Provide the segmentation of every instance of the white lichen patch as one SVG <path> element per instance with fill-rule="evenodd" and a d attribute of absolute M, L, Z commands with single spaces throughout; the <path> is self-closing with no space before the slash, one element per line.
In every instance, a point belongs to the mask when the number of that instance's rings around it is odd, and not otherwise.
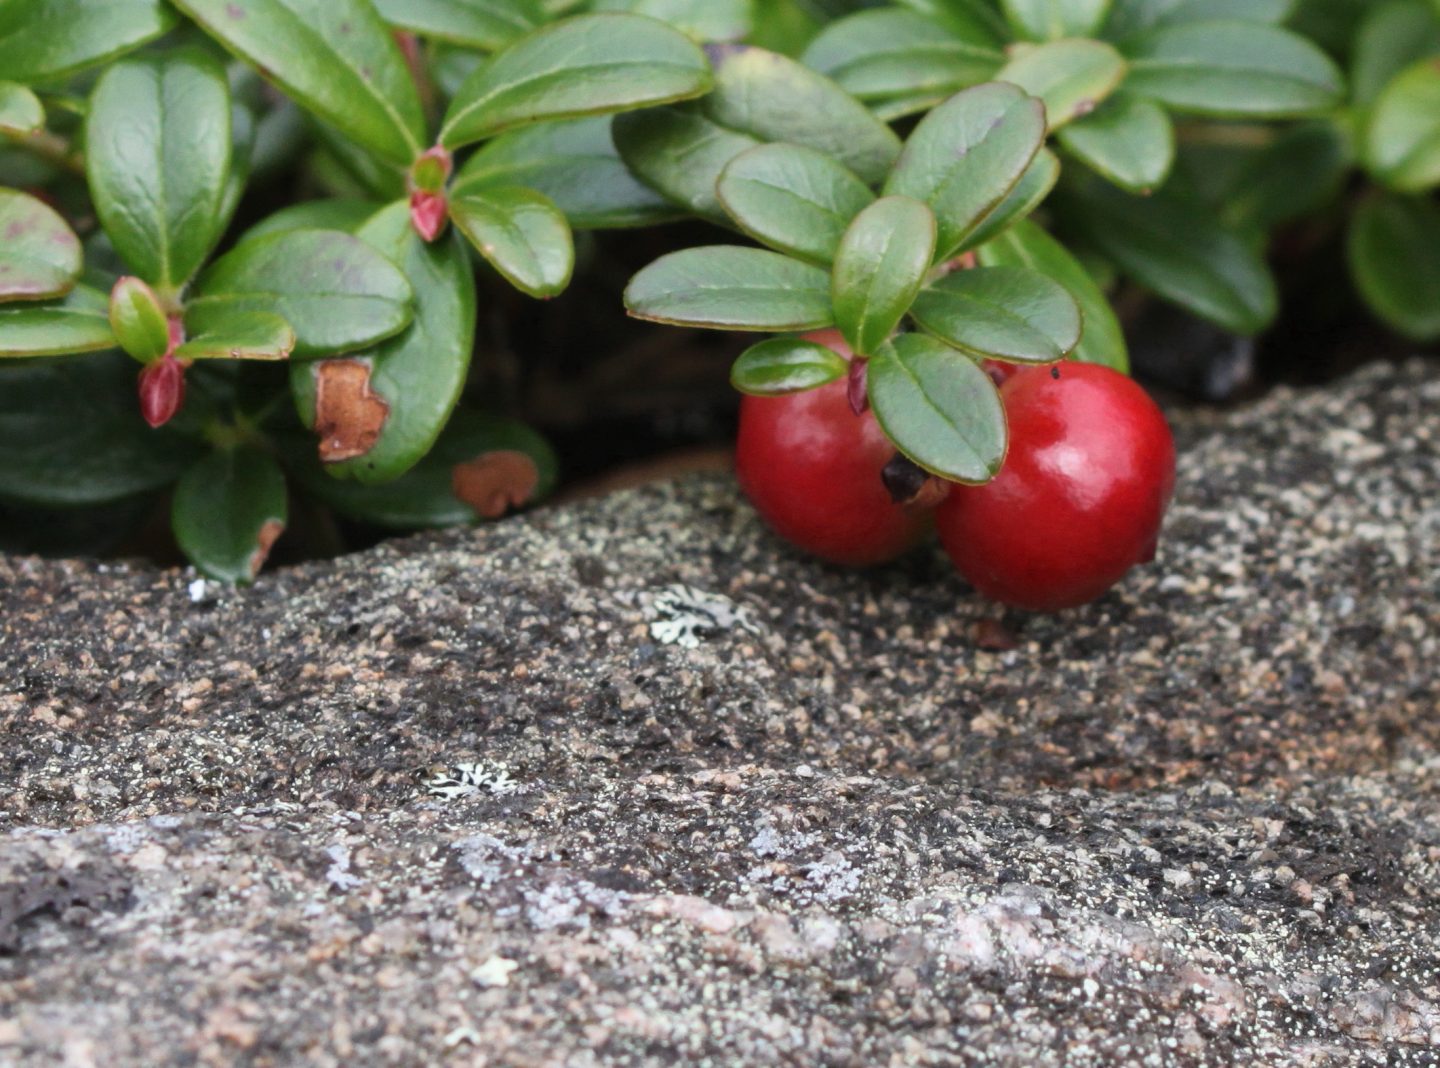
<path fill-rule="evenodd" d="M 723 594 L 707 592 L 685 584 L 673 584 L 650 596 L 647 608 L 651 636 L 660 644 L 677 645 L 689 649 L 698 648 L 701 638 L 736 629 L 755 635 L 761 633 L 748 608 L 739 605 Z"/>
<path fill-rule="evenodd" d="M 431 796 L 449 799 L 474 796 L 485 793 L 497 796 L 506 796 L 524 792 L 528 787 L 511 777 L 507 768 L 502 765 L 482 762 L 452 764 L 423 782 L 424 791 Z"/>

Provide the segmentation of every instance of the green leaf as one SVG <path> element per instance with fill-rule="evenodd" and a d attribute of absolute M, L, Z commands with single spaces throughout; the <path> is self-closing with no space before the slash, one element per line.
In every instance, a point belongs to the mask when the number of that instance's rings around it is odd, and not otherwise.
<path fill-rule="evenodd" d="M 95 206 L 108 236 L 132 272 L 161 290 L 178 291 L 201 266 L 228 222 L 223 206 L 231 167 L 231 100 L 224 69 L 216 59 L 197 48 L 128 59 L 110 68 L 95 86 L 86 125 L 86 169 Z"/>
<path fill-rule="evenodd" d="M 1365 134 L 1365 155 L 1369 170 L 1386 185 L 1399 192 L 1422 192 L 1440 185 L 1440 55 L 1421 61 L 1407 68 L 1386 87 L 1374 104 Z"/>
<path fill-rule="evenodd" d="M 1033 41 L 1044 41 L 1070 37 L 1079 38 L 1093 34 L 1104 20 L 1110 6 L 1110 0 L 1001 0 L 1001 6 L 1007 19 L 1018 34 Z"/>
<path fill-rule="evenodd" d="M 724 128 L 691 108 L 658 108 L 617 116 L 613 121 L 613 136 L 618 151 L 629 170 L 652 189 L 694 214 L 716 221 L 728 221 L 716 195 L 716 185 L 725 167 L 741 153 L 761 143 L 753 137 Z"/>
<path fill-rule="evenodd" d="M 143 281 L 133 277 L 120 278 L 110 294 L 108 313 L 110 326 L 122 349 L 142 363 L 150 363 L 161 358 L 170 347 L 170 329 L 167 316 L 154 293 Z"/>
<path fill-rule="evenodd" d="M 195 456 L 195 445 L 169 426 L 153 431 L 142 420 L 136 397 L 138 367 L 130 357 L 118 353 L 40 360 L 0 362 L 0 496 L 42 505 L 71 506 L 105 503 L 163 487 L 178 477 Z M 91 317 L 104 324 L 104 296 L 92 295 L 99 310 Z"/>
<path fill-rule="evenodd" d="M 1374 312 L 1393 329 L 1417 342 L 1440 340 L 1440 206 L 1427 200 L 1383 195 L 1364 200 L 1354 215 L 1348 237 L 1348 253 L 1351 270 L 1362 296 Z"/>
<path fill-rule="evenodd" d="M 1042 274 L 1063 286 L 1081 308 L 1083 327 L 1079 342 L 1070 355 L 1078 361 L 1108 366 L 1125 373 L 1129 373 L 1129 358 L 1123 330 L 1109 301 L 1084 266 L 1061 244 L 1036 223 L 1026 219 L 976 251 L 978 260 L 983 267 L 1023 267 Z"/>
<path fill-rule="evenodd" d="M 63 299 L 38 303 L 26 303 L 0 307 L 0 358 L 64 355 L 104 350 L 115 347 L 117 342 L 109 323 L 107 299 L 100 292 L 78 285 Z"/>
<path fill-rule="evenodd" d="M 857 98 L 873 105 L 903 102 L 920 110 L 937 103 L 959 90 L 990 79 L 1006 60 L 990 34 L 981 32 L 967 38 L 934 19 L 899 8 L 880 8 L 860 12 L 833 22 L 812 42 L 801 58 L 807 66 L 827 76 Z"/>
<path fill-rule="evenodd" d="M 191 317 L 191 321 L 199 327 L 175 352 L 176 357 L 183 360 L 210 359 L 283 360 L 288 358 L 296 345 L 296 336 L 289 324 L 277 315 L 265 312 L 231 309 L 222 303 Z"/>
<path fill-rule="evenodd" d="M 776 250 L 826 267 L 831 263 L 844 232 L 854 218 L 875 199 L 862 180 L 832 157 L 814 150 L 791 144 L 770 144 L 750 149 L 734 158 L 721 175 L 716 190 L 720 202 L 742 230 Z"/>
<path fill-rule="evenodd" d="M 43 128 L 45 121 L 44 109 L 38 97 L 27 87 L 12 82 L 0 82 L 0 133 L 12 136 L 24 136 L 38 131 Z"/>
<path fill-rule="evenodd" d="M 921 292 L 916 299 L 912 313 L 917 323 L 931 334 L 973 356 L 1022 363 L 1052 363 L 1067 356 L 1081 340 L 1082 314 L 1075 299 L 1064 286 L 1042 273 L 1028 268 L 1009 265 L 978 268 L 951 273 Z"/>
<path fill-rule="evenodd" d="M 567 287 L 574 268 L 574 248 L 571 232 L 563 213 L 542 194 L 522 187 L 479 186 L 451 195 L 449 206 L 451 220 L 489 263 L 517 288 L 539 299 L 556 295 Z"/>
<path fill-rule="evenodd" d="M 896 447 L 918 466 L 944 479 L 973 484 L 988 482 L 1000 469 L 1007 447 L 1007 427 L 1001 401 L 993 382 L 977 363 L 936 340 L 919 334 L 903 334 L 885 346 L 868 362 L 868 400 L 881 427 Z"/>
<path fill-rule="evenodd" d="M 1114 0 L 1102 33 L 1109 40 L 1120 41 L 1157 26 L 1178 24 L 1197 21 L 1238 20 L 1278 25 L 1287 19 L 1295 7 L 1296 0 Z"/>
<path fill-rule="evenodd" d="M 474 188 L 494 186 L 523 186 L 545 195 L 565 214 L 571 226 L 579 230 L 645 226 L 677 217 L 677 211 L 667 200 L 637 180 L 622 162 L 613 142 L 610 116 L 599 116 L 524 128 L 501 135 L 482 146 L 460 170 L 453 188 L 458 195 Z"/>
<path fill-rule="evenodd" d="M 348 363 L 362 364 L 368 372 L 366 387 L 384 409 L 383 420 L 368 447 L 348 458 L 332 459 L 323 466 L 332 476 L 370 483 L 390 481 L 412 468 L 432 448 L 455 407 L 469 367 L 475 335 L 476 297 L 470 257 L 460 236 L 453 233 L 430 245 L 421 240 L 410 225 L 407 206 L 402 203 L 386 209 L 359 232 L 363 239 L 401 265 L 416 287 L 415 321 L 404 332 Z M 291 386 L 302 422 L 322 432 L 322 441 L 365 444 L 372 427 L 355 428 L 353 407 L 344 403 L 345 392 L 327 399 L 322 419 L 317 420 L 317 398 L 322 380 L 328 387 L 342 383 L 327 361 L 291 366 Z M 356 447 L 325 450 L 331 454 L 356 453 Z"/>
<path fill-rule="evenodd" d="M 369 0 L 174 0 L 175 4 L 228 49 L 249 62 L 303 105 L 361 146 L 396 165 L 408 166 L 419 153 L 426 138 L 425 120 L 417 90 L 403 55 Z"/>
<path fill-rule="evenodd" d="M 45 299 L 63 295 L 74 286 L 82 269 L 81 243 L 63 218 L 43 201 L 17 190 L 0 187 L 0 303 Z"/>
<path fill-rule="evenodd" d="M 0 5 L 0 69 L 8 79 L 27 84 L 54 81 L 134 49 L 171 29 L 178 20 L 162 0 L 12 0 Z"/>
<path fill-rule="evenodd" d="M 623 12 L 655 18 L 672 25 L 697 41 L 734 41 L 748 37 L 753 29 L 755 0 L 596 0 L 593 6 L 595 11 Z"/>
<path fill-rule="evenodd" d="M 456 495 L 456 490 L 464 488 L 465 474 L 494 461 L 500 463 L 491 496 L 501 495 L 512 507 L 525 488 L 526 473 L 534 480 L 520 504 L 538 500 L 552 491 L 557 477 L 557 463 L 552 449 L 538 434 L 519 423 L 461 409 L 454 414 L 434 445 L 414 467 L 398 479 L 381 484 L 368 484 L 329 477 L 309 440 L 297 441 L 287 452 L 287 466 L 306 491 L 341 514 L 379 526 L 401 530 L 467 524 L 488 517 Z M 528 471 L 514 462 L 521 458 L 528 461 Z M 517 486 L 516 474 L 523 478 Z"/>
<path fill-rule="evenodd" d="M 409 282 L 394 264 L 361 240 L 338 231 L 304 230 L 270 235 L 238 246 L 211 266 L 197 282 L 194 297 L 187 303 L 186 320 L 200 333 L 206 332 L 212 315 L 256 310 L 278 315 L 292 326 L 297 338 L 293 354 L 297 358 L 310 358 L 358 350 L 398 333 L 411 321 L 413 296 Z"/>
<path fill-rule="evenodd" d="M 1068 125 L 1057 135 L 1064 148 L 1109 181 L 1131 192 L 1145 194 L 1161 186 L 1169 174 L 1175 158 L 1175 132 L 1168 114 L 1156 103 L 1126 95 L 1110 97 L 1097 111 Z"/>
<path fill-rule="evenodd" d="M 264 237 L 301 230 L 339 230 L 352 234 L 381 209 L 382 205 L 372 201 L 352 198 L 329 198 L 291 204 L 273 213 L 251 227 L 235 242 L 239 246 Z"/>
<path fill-rule="evenodd" d="M 1011 31 L 991 0 L 897 0 L 900 6 L 928 17 L 947 27 L 952 32 L 969 40 L 984 41 L 1000 50 L 1011 37 Z"/>
<path fill-rule="evenodd" d="M 1042 148 L 1017 184 L 1000 204 L 990 211 L 976 226 L 956 250 L 956 254 L 972 250 L 1001 233 L 1016 222 L 1028 216 L 1040 206 L 1054 188 L 1060 176 L 1061 166 L 1058 156 L 1047 148 Z"/>
<path fill-rule="evenodd" d="M 1077 118 L 1090 113 L 1119 85 L 1126 72 L 1125 60 L 1113 47 L 1099 41 L 1075 39 L 1055 41 L 1025 49 L 1018 54 L 995 75 L 996 80 L 1017 85 L 1045 103 L 1048 126 L 1053 131 Z"/>
<path fill-rule="evenodd" d="M 1440 52 L 1440 12 L 1422 0 L 1393 0 L 1376 4 L 1366 15 L 1357 34 L 1350 67 L 1351 96 L 1354 104 L 1363 108 L 1372 104 L 1394 77 L 1417 61 Z"/>
<path fill-rule="evenodd" d="M 711 46 L 708 51 L 715 68 L 715 89 L 699 103 L 706 116 L 722 126 L 766 141 L 795 143 L 831 155 L 873 186 L 883 180 L 899 153 L 900 143 L 894 132 L 833 81 L 782 55 L 749 46 Z"/>
<path fill-rule="evenodd" d="M 1352 164 L 1349 142 L 1333 122 L 1318 120 L 1282 129 L 1271 144 L 1252 155 L 1236 176 L 1222 206 L 1222 220 L 1235 229 L 1266 233 L 1281 224 L 1317 212 L 1341 194 Z"/>
<path fill-rule="evenodd" d="M 1331 110 L 1343 101 L 1344 77 L 1332 61 L 1315 45 L 1288 30 L 1266 24 L 1237 21 L 1215 21 L 1162 26 L 1127 43 L 1130 72 L 1125 88 L 1133 93 L 1159 101 L 1176 110 L 1207 116 L 1278 118 L 1303 116 Z"/>
<path fill-rule="evenodd" d="M 466 80 L 451 103 L 439 140 L 447 147 L 456 148 L 511 128 L 541 121 L 615 112 L 692 98 L 708 90 L 713 82 L 702 51 L 683 34 L 655 20 L 631 15 L 608 14 L 580 16 L 546 26 L 495 55 Z"/>
<path fill-rule="evenodd" d="M 375 5 L 381 16 L 392 25 L 435 39 L 488 51 L 494 51 L 531 32 L 543 23 L 545 16 L 536 0 L 375 0 Z"/>
<path fill-rule="evenodd" d="M 236 584 L 249 584 L 258 576 L 273 544 L 284 530 L 288 518 L 285 477 L 269 453 L 249 446 L 231 449 L 217 449 L 193 465 L 178 482 L 172 506 L 172 528 L 180 548 L 195 567 L 210 578 Z"/>
<path fill-rule="evenodd" d="M 736 361 L 731 370 L 731 383 L 740 392 L 760 396 L 777 396 L 817 388 L 846 376 L 849 363 L 830 347 L 797 337 L 780 337 L 760 342 L 750 347 Z"/>
<path fill-rule="evenodd" d="M 925 204 L 907 197 L 886 196 L 863 210 L 846 230 L 836 254 L 832 278 L 832 303 L 837 324 L 854 352 L 862 356 L 873 355 L 901 322 L 923 283 L 934 254 L 937 225 L 933 213 Z"/>
<path fill-rule="evenodd" d="M 937 260 L 952 257 L 977 227 L 1001 203 L 1021 179 L 1042 145 L 1045 134 L 1044 105 L 1011 84 L 990 83 L 960 92 L 928 114 L 913 131 L 885 188 L 885 194 L 908 196 L 929 204 L 938 220 Z"/>
<path fill-rule="evenodd" d="M 1251 335 L 1265 328 L 1275 317 L 1278 299 L 1274 280 L 1264 261 L 1251 246 L 1226 228 L 1204 207 L 1161 193 L 1145 198 L 1129 196 L 1107 185 L 1096 183 L 1085 186 L 1065 214 L 1066 223 L 1134 280 L 1163 297 L 1232 332 Z"/>
<path fill-rule="evenodd" d="M 783 332 L 808 330 L 833 325 L 829 275 L 821 269 L 769 251 L 735 246 L 713 246 L 687 249 L 664 256 L 635 275 L 625 291 L 625 305 L 633 317 L 659 322 L 726 329 Z"/>

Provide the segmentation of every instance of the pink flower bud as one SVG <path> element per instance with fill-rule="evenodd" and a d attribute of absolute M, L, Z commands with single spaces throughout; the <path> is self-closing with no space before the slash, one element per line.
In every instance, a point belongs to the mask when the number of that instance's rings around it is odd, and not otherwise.
<path fill-rule="evenodd" d="M 448 205 L 444 194 L 429 193 L 418 191 L 411 194 L 410 205 L 410 213 L 413 226 L 426 242 L 433 242 L 444 230 L 448 214 Z"/>
<path fill-rule="evenodd" d="M 179 410 L 183 404 L 185 392 L 185 365 L 173 356 L 168 354 L 143 368 L 139 377 L 139 396 L 142 416 L 152 428 L 157 428 L 168 422 Z"/>

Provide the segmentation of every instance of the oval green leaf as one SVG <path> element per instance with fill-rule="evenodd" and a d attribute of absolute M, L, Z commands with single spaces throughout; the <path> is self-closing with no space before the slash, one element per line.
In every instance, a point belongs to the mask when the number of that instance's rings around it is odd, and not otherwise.
<path fill-rule="evenodd" d="M 296 341 L 295 333 L 288 323 L 277 315 L 265 312 L 229 309 L 222 304 L 214 307 L 209 314 L 201 314 L 194 320 L 204 325 L 204 331 L 193 335 L 176 349 L 175 356 L 180 359 L 233 359 L 274 361 L 287 359 L 295 347 Z"/>
<path fill-rule="evenodd" d="M 1023 37 L 1035 41 L 1050 41 L 1070 37 L 1085 37 L 1093 34 L 1104 20 L 1110 7 L 1111 0 L 1001 0 L 1001 6 L 1007 20 L 1015 31 Z"/>
<path fill-rule="evenodd" d="M 1284 22 L 1296 8 L 1296 0 L 1114 0 L 1109 15 L 1103 27 L 1103 35 L 1111 41 L 1121 41 L 1157 26 L 1172 25 L 1195 21 L 1238 20 L 1276 25 Z"/>
<path fill-rule="evenodd" d="M 1094 110 L 1112 93 L 1126 75 L 1126 65 L 1122 56 L 1110 45 L 1094 40 L 1073 39 L 1050 42 L 1023 50 L 995 75 L 995 80 L 1017 85 L 1045 103 L 1048 127 L 1053 131 Z"/>
<path fill-rule="evenodd" d="M 594 0 L 593 9 L 597 11 L 623 12 L 651 17 L 670 24 L 697 41 L 704 42 L 718 42 L 735 41 L 748 37 L 753 30 L 756 3 L 767 0 Z"/>
<path fill-rule="evenodd" d="M 293 204 L 274 212 L 246 230 L 235 244 L 242 245 L 264 237 L 301 230 L 338 230 L 353 234 L 383 207 L 374 201 L 354 198 L 328 198 Z"/>
<path fill-rule="evenodd" d="M 1008 442 L 1007 425 L 1000 397 L 989 375 L 972 360 L 935 339 L 917 334 L 903 334 L 881 348 L 868 364 L 868 394 L 871 407 L 884 432 L 902 453 L 924 470 L 953 481 L 978 485 L 991 479 L 1001 468 Z"/>
<path fill-rule="evenodd" d="M 921 292 L 915 301 L 912 316 L 921 327 L 950 345 L 976 357 L 1023 363 L 1051 363 L 1066 357 L 1080 341 L 1083 315 L 1075 299 L 1062 284 L 1033 269 L 1009 265 L 977 268 L 952 273 Z"/>
<path fill-rule="evenodd" d="M 62 296 L 74 286 L 82 270 L 82 252 L 79 240 L 59 213 L 37 198 L 14 189 L 0 188 L 0 302 L 39 300 Z"/>
<path fill-rule="evenodd" d="M 507 129 L 541 121 L 615 112 L 691 98 L 707 91 L 713 82 L 703 53 L 689 38 L 656 20 L 621 14 L 579 16 L 546 26 L 497 53 L 464 82 L 451 103 L 439 139 L 451 149 L 497 134 Z"/>
<path fill-rule="evenodd" d="M 818 268 L 770 251 L 736 246 L 713 246 L 683 250 L 664 256 L 635 275 L 625 291 L 625 305 L 633 317 L 665 323 L 727 329 L 781 332 L 808 330 L 833 325 L 829 274 Z"/>
<path fill-rule="evenodd" d="M 1365 155 L 1370 171 L 1389 187 L 1399 192 L 1419 193 L 1440 185 L 1440 56 L 1433 56 L 1408 67 L 1386 87 L 1374 104 L 1365 133 Z"/>
<path fill-rule="evenodd" d="M 725 167 L 741 153 L 761 143 L 755 138 L 726 128 L 710 120 L 692 107 L 650 109 L 618 116 L 613 121 L 613 135 L 618 152 L 630 171 L 647 185 L 676 204 L 697 215 L 725 224 L 729 221 L 716 196 L 716 185 Z"/>
<path fill-rule="evenodd" d="M 1061 164 L 1056 154 L 1047 148 L 1041 148 L 1021 179 L 1001 203 L 980 220 L 956 250 L 956 254 L 971 250 L 988 241 L 1037 209 L 1057 184 L 1061 170 Z"/>
<path fill-rule="evenodd" d="M 178 482 L 172 505 L 172 529 L 182 551 L 196 568 L 212 579 L 237 584 L 254 582 L 275 541 L 285 529 L 288 513 L 284 473 L 268 452 L 252 447 L 216 450 L 193 465 Z"/>
<path fill-rule="evenodd" d="M 272 312 L 290 324 L 296 334 L 295 358 L 311 358 L 362 349 L 401 331 L 411 320 L 414 300 L 409 282 L 393 263 L 363 241 L 339 231 L 301 230 L 274 234 L 240 245 L 216 262 L 198 280 L 193 298 L 186 305 L 186 323 L 195 333 L 207 333 L 213 317 L 247 311 Z"/>
<path fill-rule="evenodd" d="M 43 128 L 45 120 L 44 108 L 39 99 L 28 87 L 10 82 L 0 82 L 0 133 L 17 137 L 29 135 Z"/>
<path fill-rule="evenodd" d="M 844 232 L 854 218 L 876 199 L 862 180 L 836 159 L 814 150 L 791 144 L 768 144 L 751 149 L 734 158 L 721 174 L 715 190 L 719 201 L 737 225 L 749 235 L 779 251 L 820 265 L 830 265 Z"/>
<path fill-rule="evenodd" d="M 1217 117 L 1285 118 L 1326 112 L 1343 102 L 1344 76 L 1326 54 L 1303 37 L 1275 25 L 1238 21 L 1190 22 L 1161 27 L 1136 38 L 1125 46 L 1131 69 L 1126 89 L 1184 112 Z"/>
<path fill-rule="evenodd" d="M 231 168 L 231 99 L 224 69 L 214 57 L 198 49 L 127 59 L 109 69 L 95 86 L 86 125 L 86 170 L 96 209 L 108 236 L 133 273 L 164 291 L 178 291 L 200 267 L 227 225 L 226 190 Z"/>
<path fill-rule="evenodd" d="M 1366 15 L 1357 32 L 1350 64 L 1351 101 L 1362 109 L 1372 104 L 1394 77 L 1411 65 L 1426 57 L 1440 53 L 1440 9 L 1434 8 L 1424 0 L 1392 0 L 1376 4 Z"/>
<path fill-rule="evenodd" d="M 1083 362 L 1101 364 L 1129 374 L 1128 351 L 1122 327 L 1108 299 L 1087 270 L 1064 246 L 1033 221 L 1024 220 L 976 251 L 978 262 L 985 267 L 1023 267 L 1044 275 L 1063 286 L 1079 305 L 1083 324 L 1079 342 L 1071 353 L 1071 358 Z"/>
<path fill-rule="evenodd" d="M 167 316 L 150 287 L 135 277 L 120 278 L 111 291 L 108 313 L 111 328 L 122 349 L 142 363 L 151 363 L 167 353 L 170 343 L 170 329 Z"/>
<path fill-rule="evenodd" d="M 929 113 L 913 131 L 885 187 L 885 194 L 908 196 L 929 204 L 938 220 L 937 260 L 953 256 L 984 218 L 997 207 L 1018 183 L 1042 145 L 1046 131 L 1043 104 L 1011 84 L 989 83 L 962 91 Z"/>
<path fill-rule="evenodd" d="M 1380 318 L 1398 332 L 1415 341 L 1428 342 L 1440 339 L 1440 206 L 1426 200 L 1382 195 L 1364 201 L 1355 213 L 1348 236 L 1348 255 L 1352 274 L 1365 301 Z"/>
<path fill-rule="evenodd" d="M 172 29 L 177 23 L 175 15 L 162 0 L 13 0 L 0 5 L 0 71 L 16 82 L 31 84 L 55 81 L 88 67 L 128 52 Z"/>
<path fill-rule="evenodd" d="M 846 376 L 849 366 L 848 362 L 831 348 L 799 337 L 781 337 L 760 342 L 743 352 L 732 367 L 730 379 L 733 386 L 742 393 L 759 396 L 777 396 L 817 388 Z"/>
<path fill-rule="evenodd" d="M 937 228 L 933 212 L 923 203 L 907 197 L 885 196 L 861 212 L 847 229 L 837 251 L 832 276 L 832 301 L 836 322 L 855 354 L 870 357 L 883 345 L 911 307 L 933 259 Z"/>
<path fill-rule="evenodd" d="M 427 37 L 487 51 L 494 51 L 531 32 L 543 23 L 545 16 L 538 0 L 375 0 L 375 5 L 382 17 L 390 24 Z"/>
<path fill-rule="evenodd" d="M 516 185 L 532 189 L 548 197 L 576 229 L 603 229 L 642 226 L 673 219 L 679 214 L 671 203 L 635 178 L 621 159 L 612 138 L 612 119 L 606 115 L 527 127 L 501 135 L 485 144 L 462 166 L 452 189 L 459 195 L 473 188 Z"/>
<path fill-rule="evenodd" d="M 451 195 L 449 204 L 450 218 L 481 255 L 515 287 L 532 296 L 542 298 L 558 295 L 567 287 L 574 268 L 574 248 L 572 235 L 564 215 L 547 197 L 533 190 L 512 186 L 473 186 Z"/>
<path fill-rule="evenodd" d="M 1152 101 L 1122 95 L 1109 98 L 1098 110 L 1075 121 L 1059 132 L 1058 137 L 1065 149 L 1107 180 L 1131 192 L 1145 194 L 1163 185 L 1175 160 L 1175 131 L 1168 114 Z"/>
<path fill-rule="evenodd" d="M 0 306 L 0 359 L 9 358 L 64 355 L 91 352 L 114 348 L 117 342 L 109 323 L 107 298 L 99 292 L 78 285 L 61 300 Z"/>
<path fill-rule="evenodd" d="M 427 127 L 417 90 L 404 57 L 385 23 L 368 0 L 175 0 L 176 5 L 225 47 L 252 64 L 304 106 L 362 146 L 394 164 L 407 167 L 421 151 Z"/>

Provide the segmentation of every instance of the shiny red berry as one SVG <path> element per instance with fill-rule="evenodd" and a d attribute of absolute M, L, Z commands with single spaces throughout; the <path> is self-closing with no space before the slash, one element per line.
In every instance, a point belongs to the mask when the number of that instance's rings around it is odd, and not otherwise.
<path fill-rule="evenodd" d="M 1172 436 L 1161 410 L 1137 383 L 1121 373 L 1096 365 L 1066 362 L 1054 367 L 1024 368 L 1006 380 L 1001 389 L 1010 431 L 1010 448 L 998 477 L 982 486 L 956 486 L 935 514 L 943 545 L 958 569 L 982 594 L 1011 606 L 1049 612 L 1096 600 L 1135 565 L 1152 559 L 1175 480 L 1175 455 Z"/>
<path fill-rule="evenodd" d="M 855 566 L 875 564 L 892 559 L 915 545 L 929 527 L 928 513 L 920 507 L 895 505 L 881 478 L 882 472 L 896 452 L 869 410 L 857 415 L 848 399 L 846 378 L 818 388 L 781 397 L 743 397 L 735 463 L 740 486 L 771 528 L 793 544 L 831 562 Z M 806 337 L 828 346 L 849 360 L 854 356 L 837 331 L 827 329 Z"/>

